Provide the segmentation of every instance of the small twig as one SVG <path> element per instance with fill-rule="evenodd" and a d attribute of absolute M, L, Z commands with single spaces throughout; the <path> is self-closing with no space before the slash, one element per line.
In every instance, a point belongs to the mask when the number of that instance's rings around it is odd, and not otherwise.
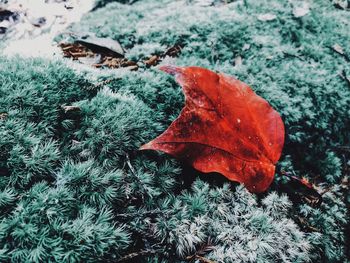
<path fill-rule="evenodd" d="M 136 175 L 136 171 L 134 169 L 131 164 L 130 159 L 128 154 L 126 154 L 126 162 L 129 168 L 133 174 L 134 175 L 137 177 Z"/>
<path fill-rule="evenodd" d="M 145 188 L 143 183 L 138 176 L 135 170 L 131 164 L 130 159 L 128 154 L 126 154 L 126 162 L 133 176 L 136 178 L 139 183 L 139 185 L 143 188 L 143 192 L 144 192 L 151 198 L 152 196 L 151 195 L 146 188 Z"/>
<path fill-rule="evenodd" d="M 214 263 L 214 262 L 204 257 L 204 255 L 215 249 L 215 246 L 212 245 L 212 241 L 209 237 L 207 241 L 207 242 L 203 244 L 202 245 L 194 254 L 187 257 L 186 256 L 186 260 L 191 261 L 198 260 L 203 263 Z"/>

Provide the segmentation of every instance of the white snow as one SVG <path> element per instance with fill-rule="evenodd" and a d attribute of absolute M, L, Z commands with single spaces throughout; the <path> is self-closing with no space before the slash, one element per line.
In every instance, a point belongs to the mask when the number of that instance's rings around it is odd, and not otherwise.
<path fill-rule="evenodd" d="M 78 22 L 84 14 L 91 10 L 95 0 L 69 0 L 65 1 L 53 0 L 12 0 L 5 8 L 11 11 L 18 11 L 20 14 L 19 21 L 9 33 L 8 39 L 3 50 L 4 55 L 18 55 L 26 57 L 52 57 L 61 52 L 54 42 L 54 37 L 65 30 L 71 23 Z M 46 21 L 41 27 L 37 27 L 32 24 L 32 21 L 44 17 Z"/>

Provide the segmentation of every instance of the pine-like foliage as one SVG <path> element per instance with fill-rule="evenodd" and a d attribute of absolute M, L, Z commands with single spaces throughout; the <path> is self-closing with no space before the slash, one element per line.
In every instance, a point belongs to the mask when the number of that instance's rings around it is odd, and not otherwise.
<path fill-rule="evenodd" d="M 289 262 L 304 262 L 308 260 L 308 252 L 310 246 L 305 234 L 300 231 L 292 220 L 287 217 L 291 204 L 286 196 L 279 196 L 275 193 L 270 194 L 261 200 L 262 205 L 258 205 L 256 198 L 240 186 L 234 193 L 227 184 L 219 188 L 214 188 L 199 180 L 193 184 L 191 191 L 185 191 L 180 195 L 164 201 L 161 205 L 164 211 L 170 207 L 173 215 L 160 216 L 157 220 L 155 230 L 156 236 L 167 237 L 167 241 L 173 245 L 173 249 L 179 256 L 191 255 L 195 258 L 208 251 L 207 257 L 217 262 Z"/>
<path fill-rule="evenodd" d="M 334 44 L 341 45 L 346 53 L 350 36 L 348 30 L 350 13 L 335 9 L 331 2 L 314 0 L 305 16 L 297 17 L 292 13 L 303 2 L 265 1 L 213 1 L 213 5 L 205 5 L 199 1 L 161 1 L 141 0 L 132 5 L 113 3 L 88 15 L 70 30 L 81 32 L 93 32 L 102 37 L 112 37 L 122 44 L 129 59 L 141 61 L 138 72 L 114 71 L 94 73 L 94 79 L 107 82 L 92 83 L 90 76 L 75 73 L 59 62 L 0 58 L 0 175 L 0 262 L 200 262 L 206 259 L 221 262 L 346 262 L 346 237 L 349 197 L 346 181 L 347 155 L 343 151 L 349 143 L 350 90 L 344 76 L 350 72 L 346 58 L 331 49 Z M 287 141 L 279 168 L 312 179 L 323 194 L 323 204 L 315 206 L 304 200 L 289 199 L 282 191 L 288 184 L 279 174 L 275 189 L 262 196 L 252 195 L 242 188 L 215 175 L 196 174 L 166 155 L 138 151 L 139 146 L 160 134 L 177 116 L 183 105 L 182 91 L 172 78 L 142 64 L 142 60 L 154 54 L 159 54 L 176 43 L 184 47 L 178 58 L 168 59 L 164 63 L 202 66 L 232 74 L 249 84 L 281 113 L 287 129 Z M 276 16 L 271 21 L 260 21 L 259 16 L 270 13 Z"/>
<path fill-rule="evenodd" d="M 317 184 L 321 192 L 332 187 L 340 187 L 342 180 L 348 181 L 346 171 L 348 164 L 349 154 L 345 152 L 350 142 L 350 95 L 349 82 L 345 77 L 350 75 L 348 59 L 349 50 L 347 44 L 350 39 L 348 28 L 350 19 L 350 12 L 337 8 L 332 1 L 295 1 L 291 2 L 279 1 L 234 1 L 229 4 L 222 4 L 226 1 L 213 1 L 208 5 L 208 1 L 156 1 L 142 0 L 130 6 L 115 3 L 86 16 L 81 23 L 74 25 L 71 29 L 79 31 L 91 31 L 101 36 L 111 37 L 121 42 L 127 49 L 127 58 L 141 62 L 152 54 L 160 54 L 168 48 L 177 44 L 184 48 L 178 58 L 166 59 L 165 63 L 202 66 L 232 74 L 251 85 L 254 90 L 266 99 L 281 113 L 285 123 L 287 137 L 281 169 L 309 178 Z M 315 241 L 316 250 L 312 252 L 314 260 L 322 259 L 331 262 L 340 262 L 347 256 L 343 248 L 346 242 L 345 231 L 348 215 L 346 209 L 348 187 L 330 199 L 326 195 L 319 215 L 323 215 L 324 220 L 335 223 L 317 229 L 316 233 L 333 236 L 333 240 Z M 164 107 L 158 94 L 144 94 L 141 85 L 149 85 L 147 81 L 134 76 L 139 74 L 131 73 L 111 84 L 111 89 L 131 90 L 152 107 Z M 313 212 L 308 214 L 308 220 L 313 221 L 319 209 L 305 204 L 300 207 L 308 207 Z M 328 213 L 334 203 L 343 204 L 340 213 Z M 168 99 L 177 106 L 181 101 L 178 96 L 172 98 Z M 306 13 L 299 17 L 297 11 L 301 10 Z M 132 84 L 141 82 L 145 84 L 138 85 Z M 162 83 L 159 79 L 155 79 L 157 83 Z M 336 243 L 339 249 L 333 249 Z"/>
<path fill-rule="evenodd" d="M 332 183 L 339 182 L 341 175 L 341 165 L 339 157 L 335 151 L 335 147 L 349 144 L 348 128 L 350 124 L 349 118 L 350 92 L 347 81 L 340 76 L 350 75 L 350 67 L 345 57 L 335 52 L 332 48 L 336 44 L 342 46 L 345 52 L 349 52 L 346 48 L 350 38 L 348 31 L 349 12 L 335 9 L 331 2 L 317 1 L 310 3 L 308 14 L 298 18 L 293 15 L 294 9 L 303 7 L 303 2 L 295 2 L 287 4 L 282 1 L 247 1 L 215 6 L 201 6 L 199 1 L 185 1 L 181 2 L 144 0 L 131 5 L 115 3 L 88 15 L 78 24 L 71 28 L 78 32 L 92 31 L 98 35 L 111 37 L 117 40 L 127 49 L 127 57 L 134 60 L 141 60 L 164 51 L 175 44 L 184 46 L 179 58 L 170 62 L 180 65 L 190 65 L 205 66 L 232 74 L 251 85 L 255 91 L 271 102 L 283 116 L 287 129 L 287 143 L 292 147 L 286 148 L 286 154 L 292 149 L 293 153 L 292 157 L 296 168 L 305 168 L 315 174 L 320 173 L 325 180 Z M 258 17 L 265 14 L 276 15 L 271 21 L 260 21 Z M 235 65 L 235 57 L 242 57 L 242 64 Z"/>
<path fill-rule="evenodd" d="M 167 101 L 172 98 L 181 101 L 182 97 L 175 83 L 166 77 L 156 77 L 156 73 L 145 73 L 142 78 L 134 73 L 133 81 L 129 81 L 129 86 L 112 84 L 121 89 L 113 91 L 107 87 L 91 92 L 93 84 L 58 63 L 49 63 L 38 60 L 2 59 L 1 82 L 1 131 L 1 189 L 0 258 L 4 262 L 112 262 L 134 253 L 144 253 L 144 259 L 152 262 L 174 260 L 180 262 L 189 257 L 196 257 L 203 249 L 206 257 L 222 262 L 241 262 L 258 259 L 265 262 L 290 259 L 300 262 L 307 260 L 310 245 L 307 237 L 287 215 L 291 205 L 286 197 L 272 194 L 261 201 L 265 204 L 259 206 L 255 197 L 242 188 L 235 190 L 227 184 L 221 187 L 210 186 L 199 180 L 187 191 L 179 165 L 166 156 L 136 151 L 143 142 L 149 140 L 162 130 L 176 112 L 170 102 L 157 104 L 156 101 Z M 144 100 L 132 94 L 143 94 Z M 148 85 L 138 85 L 142 79 Z M 61 106 L 71 106 L 70 110 Z"/>

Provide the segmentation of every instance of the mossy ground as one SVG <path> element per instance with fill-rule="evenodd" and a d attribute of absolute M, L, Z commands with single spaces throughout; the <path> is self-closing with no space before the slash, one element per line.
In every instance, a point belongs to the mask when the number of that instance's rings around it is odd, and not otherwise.
<path fill-rule="evenodd" d="M 0 79 L 0 195 L 0 259 L 5 262 L 113 262 L 135 252 L 140 254 L 129 262 L 184 262 L 188 256 L 198 255 L 219 262 L 346 262 L 348 242 L 346 235 L 349 195 L 346 183 L 349 155 L 344 149 L 350 145 L 350 87 L 343 75 L 350 74 L 350 64 L 346 57 L 350 52 L 350 11 L 336 9 L 331 1 L 308 1 L 310 9 L 306 15 L 297 18 L 292 12 L 303 5 L 301 1 L 236 1 L 223 5 L 217 0 L 213 6 L 200 6 L 197 1 L 159 1 L 143 0 L 132 4 L 112 3 L 89 14 L 81 22 L 68 29 L 74 32 L 92 32 L 102 37 L 111 37 L 119 41 L 126 50 L 126 57 L 140 63 L 138 72 L 117 70 L 88 73 L 76 73 L 60 62 L 1 58 Z M 143 59 L 177 44 L 184 48 L 177 58 L 167 58 L 162 63 L 201 66 L 230 74 L 247 83 L 279 111 L 285 123 L 287 139 L 279 169 L 309 178 L 323 194 L 323 203 L 318 208 L 305 201 L 290 201 L 283 190 L 289 183 L 279 172 L 270 191 L 262 196 L 255 196 L 218 175 L 202 175 L 163 154 L 136 151 L 139 146 L 160 134 L 177 116 L 183 105 L 182 91 L 171 77 L 142 64 Z M 343 47 L 344 55 L 337 54 L 332 48 L 336 44 Z M 276 15 L 271 21 L 261 21 L 260 15 Z M 75 106 L 78 110 L 65 110 L 64 106 Z M 205 250 L 206 245 L 214 250 Z"/>

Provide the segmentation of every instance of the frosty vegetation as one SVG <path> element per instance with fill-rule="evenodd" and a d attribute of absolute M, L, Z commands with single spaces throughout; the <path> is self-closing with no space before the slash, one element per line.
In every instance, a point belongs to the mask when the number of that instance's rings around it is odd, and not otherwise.
<path fill-rule="evenodd" d="M 350 76 L 348 53 L 350 13 L 334 7 L 331 1 L 316 0 L 308 2 L 308 11 L 302 16 L 295 16 L 295 10 L 303 2 L 265 1 L 213 1 L 213 5 L 202 5 L 197 1 L 140 0 L 132 4 L 105 1 L 96 9 L 70 28 L 71 32 L 93 32 L 102 37 L 113 37 L 125 48 L 128 59 L 141 62 L 137 72 L 121 70 L 78 73 L 60 61 L 0 57 L 0 182 L 0 262 L 127 262 L 127 256 L 139 255 L 128 262 L 200 262 L 200 257 L 219 262 L 347 262 L 348 241 L 345 233 L 349 218 L 348 165 L 349 156 L 341 147 L 349 145 L 350 109 L 350 87 L 344 76 Z M 208 176 L 194 171 L 164 154 L 138 151 L 139 146 L 158 136 L 177 117 L 183 105 L 183 94 L 172 78 L 154 68 L 143 66 L 142 60 L 177 44 L 183 46 L 178 58 L 166 58 L 163 63 L 201 66 L 233 75 L 247 83 L 280 113 L 285 123 L 287 140 L 278 171 L 284 170 L 310 179 L 323 196 L 323 203 L 318 206 L 304 200 L 297 200 L 282 190 L 288 187 L 288 179 L 278 172 L 273 186 L 266 194 L 256 196 L 217 175 Z M 342 46 L 345 55 L 338 54 L 332 47 L 336 44 Z"/>

